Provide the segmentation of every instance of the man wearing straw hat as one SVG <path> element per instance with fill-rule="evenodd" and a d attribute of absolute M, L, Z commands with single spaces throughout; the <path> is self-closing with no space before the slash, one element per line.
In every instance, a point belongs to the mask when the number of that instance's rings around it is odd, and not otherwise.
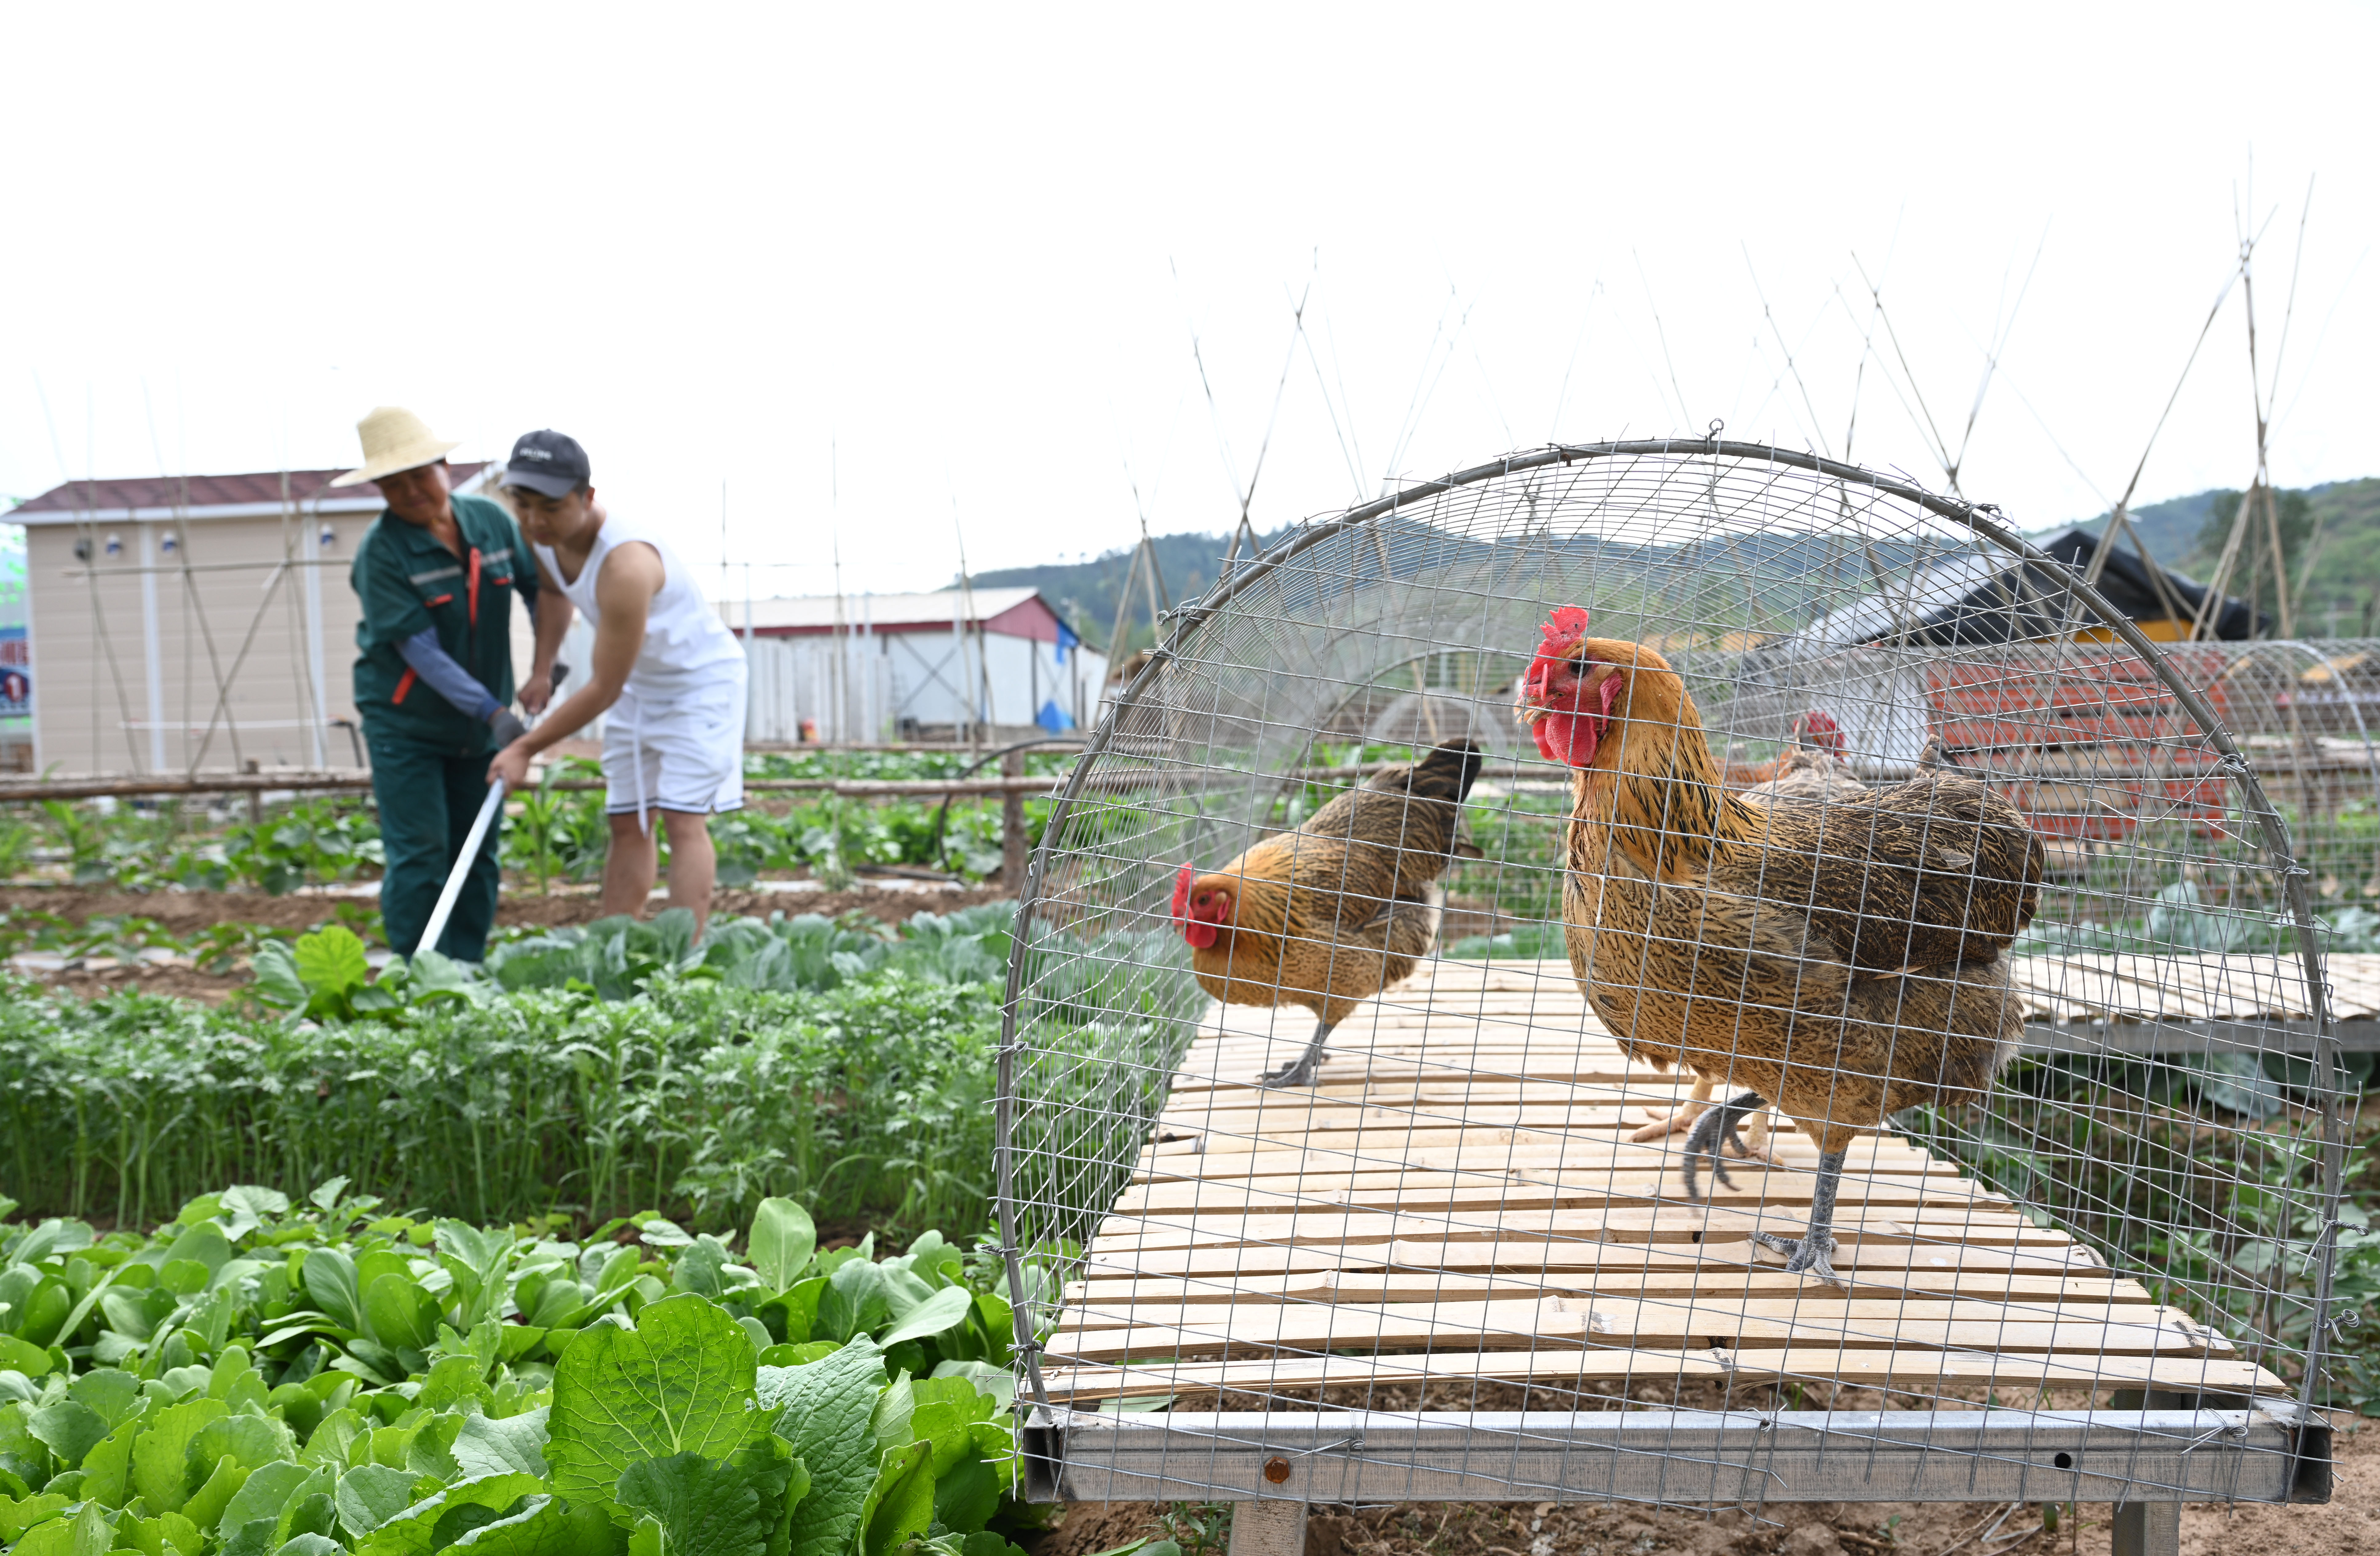
<path fill-rule="evenodd" d="M 357 550 L 350 580 L 362 603 L 353 689 L 370 758 L 384 856 L 382 904 L 387 943 L 398 954 L 413 954 L 488 791 L 490 755 L 516 739 L 524 726 L 506 708 L 515 695 L 508 616 L 516 593 L 536 614 L 538 574 L 510 514 L 492 500 L 451 493 L 444 456 L 456 444 L 437 439 L 418 417 L 399 407 L 379 407 L 358 423 L 366 462 L 331 482 L 334 487 L 374 481 L 387 504 Z M 435 950 L 459 961 L 480 962 L 497 906 L 499 827 L 490 827 Z"/>

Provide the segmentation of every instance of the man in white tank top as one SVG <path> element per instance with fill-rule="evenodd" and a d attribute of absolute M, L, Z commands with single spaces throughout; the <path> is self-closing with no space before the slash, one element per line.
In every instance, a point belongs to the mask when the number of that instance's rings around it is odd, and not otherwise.
<path fill-rule="evenodd" d="M 586 613 L 596 633 L 586 683 L 494 758 L 489 772 L 516 789 L 527 784 L 530 758 L 607 713 L 602 760 L 611 836 L 602 894 L 602 913 L 640 915 L 649 899 L 658 866 L 652 815 L 657 811 L 671 845 L 668 903 L 695 912 L 698 936 L 707 923 L 715 877 L 715 857 L 707 828 L 708 814 L 741 808 L 747 668 L 741 645 L 696 588 L 692 575 L 658 533 L 607 513 L 594 499 L 589 458 L 575 439 L 541 430 L 521 437 L 508 461 L 503 482 L 556 608 L 538 613 L 532 674 L 519 694 L 523 706 L 537 713 L 552 696 L 552 670 L 574 609 Z"/>

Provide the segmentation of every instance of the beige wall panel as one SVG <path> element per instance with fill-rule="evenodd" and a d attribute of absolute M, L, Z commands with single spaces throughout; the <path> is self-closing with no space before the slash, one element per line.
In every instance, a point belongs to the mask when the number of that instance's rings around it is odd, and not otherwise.
<path fill-rule="evenodd" d="M 178 553 L 164 549 L 171 523 L 102 525 L 96 537 L 121 536 L 121 556 L 100 556 L 96 580 L 67 576 L 83 569 L 73 554 L 75 526 L 28 527 L 28 576 L 34 670 L 37 762 L 61 772 L 146 772 L 152 753 L 148 626 L 139 566 L 144 529 L 154 574 L 158 679 L 165 768 L 230 767 L 240 758 L 270 765 L 352 764 L 355 748 L 343 729 L 318 729 L 313 678 L 320 664 L 320 711 L 333 720 L 354 717 L 351 669 L 358 606 L 347 578 L 348 565 L 371 520 L 368 516 L 288 521 L 276 517 L 191 521 Z M 305 577 L 318 575 L 319 655 Z M 273 583 L 284 555 L 322 561 L 316 567 L 291 567 Z"/>
<path fill-rule="evenodd" d="M 75 526 L 28 526 L 28 577 L 38 765 L 63 772 L 149 771 L 152 754 L 148 624 L 140 568 L 144 530 L 154 579 L 157 678 L 165 769 L 228 768 L 249 759 L 273 765 L 353 765 L 356 743 L 335 722 L 356 718 L 353 671 L 360 608 L 347 574 L 373 517 L 345 516 L 194 520 L 177 529 L 169 519 L 98 526 L 97 578 L 79 577 Z M 516 612 L 511 627 L 524 671 L 529 649 L 525 613 Z M 106 557 L 103 539 L 112 532 L 123 541 L 121 555 Z M 182 538 L 177 552 L 164 549 L 169 532 Z M 285 557 L 301 563 L 275 577 Z"/>

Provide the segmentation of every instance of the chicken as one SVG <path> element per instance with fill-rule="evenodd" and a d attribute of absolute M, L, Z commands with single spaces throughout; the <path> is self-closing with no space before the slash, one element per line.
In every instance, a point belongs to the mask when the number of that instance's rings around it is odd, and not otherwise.
<path fill-rule="evenodd" d="M 1740 793 L 1743 799 L 1763 805 L 1777 796 L 1820 800 L 1864 797 L 1868 791 L 1843 759 L 1846 742 L 1834 717 L 1815 708 L 1795 719 L 1789 748 L 1775 760 L 1749 772 L 1754 782 Z M 1631 1141 L 1646 1142 L 1689 1129 L 1709 1106 L 1717 1083 L 1711 1076 L 1697 1076 L 1685 1103 L 1631 1134 Z M 1755 1112 L 1747 1124 L 1750 1139 L 1737 1144 L 1745 1159 L 1775 1162 L 1767 1146 L 1767 1111 Z"/>
<path fill-rule="evenodd" d="M 2017 1050 L 2022 1021 L 2005 952 L 2036 912 L 2046 852 L 2017 809 L 1979 782 L 1938 771 L 1858 797 L 1819 802 L 1779 795 L 1754 804 L 1724 789 L 1685 684 L 1656 652 L 1632 642 L 1587 638 L 1587 612 L 1572 605 L 1556 610 L 1515 701 L 1542 754 L 1574 768 L 1572 812 L 1567 827 L 1563 910 L 1571 962 L 1589 1002 L 1632 1059 L 1751 1088 L 1702 1116 L 1687 1137 L 1687 1196 L 1698 1200 L 1697 1158 L 1728 1183 L 1719 1149 L 1745 1112 L 1773 1103 L 1818 1144 L 1819 1164 L 1805 1234 L 1792 1242 L 1763 1233 L 1761 1242 L 1788 1255 L 1786 1269 L 1840 1283 L 1830 1264 L 1834 1205 L 1850 1141 L 1902 1107 L 1973 1099 Z"/>
<path fill-rule="evenodd" d="M 1805 798 L 1856 797 L 1866 794 L 1866 787 L 1852 772 L 1843 755 L 1847 744 L 1836 721 L 1825 711 L 1813 709 L 1795 720 L 1790 746 L 1779 758 L 1753 772 L 1757 781 L 1742 791 L 1743 797 L 1758 802 L 1776 795 Z"/>
<path fill-rule="evenodd" d="M 1390 768 L 1330 801 L 1296 830 L 1260 840 L 1215 871 L 1201 874 L 1185 862 L 1177 878 L 1172 915 L 1193 953 L 1193 971 L 1203 990 L 1226 1003 L 1305 1006 L 1319 1021 L 1309 1046 L 1297 1061 L 1258 1077 L 1264 1086 L 1312 1086 L 1330 1030 L 1360 1003 L 1406 978 L 1436 942 L 1444 895 L 1436 881 L 1463 845 L 1457 829 L 1460 808 L 1485 760 L 1478 748 L 1465 741 L 1438 746 L 1414 765 Z"/>

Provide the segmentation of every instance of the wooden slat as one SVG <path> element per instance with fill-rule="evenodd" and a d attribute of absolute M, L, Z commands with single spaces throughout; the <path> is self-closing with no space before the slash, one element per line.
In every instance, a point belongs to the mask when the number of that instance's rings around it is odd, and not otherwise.
<path fill-rule="evenodd" d="M 1143 1303 L 1191 1306 L 1204 1303 L 1489 1301 L 1546 1295 L 1639 1296 L 1648 1298 L 1802 1296 L 1812 1289 L 1804 1278 L 1762 1268 L 1696 1265 L 1683 1268 L 1641 1267 L 1588 1271 L 1471 1275 L 1439 1270 L 1379 1272 L 1330 1270 L 1268 1274 L 1236 1271 L 1217 1279 L 1161 1278 L 1091 1279 L 1067 1288 L 1068 1302 L 1107 1307 Z M 1855 1294 L 1903 1292 L 1917 1296 L 2098 1307 L 2151 1303 L 2151 1293 L 2136 1281 L 2046 1276 L 1965 1270 L 1852 1270 Z"/>
<path fill-rule="evenodd" d="M 1811 1299 L 1665 1301 L 1610 1297 L 1370 1305 L 1356 1303 L 1152 1306 L 1071 1310 L 1047 1343 L 1056 1365 L 1113 1362 L 1160 1352 L 1186 1358 L 1244 1356 L 1255 1352 L 1422 1351 L 1455 1344 L 1480 1351 L 1622 1345 L 1661 1348 L 1891 1347 L 1996 1352 L 2067 1352 L 2097 1355 L 2228 1353 L 2232 1347 L 2169 1309 L 2143 1307 L 2119 1319 L 2105 1307 L 2070 1313 L 2061 1308 L 1926 1300 L 1835 1301 L 1816 1282 Z"/>
<path fill-rule="evenodd" d="M 1732 1272 L 1781 1267 L 1784 1259 L 1739 1238 L 1729 1242 L 1626 1244 L 1589 1238 L 1557 1240 L 1502 1238 L 1459 1241 L 1427 1238 L 1364 1245 L 1339 1244 L 1093 1248 L 1087 1256 L 1086 1273 L 1093 1277 L 1136 1275 L 1213 1279 L 1326 1270 L 1594 1272 L 1646 1270 Z M 2018 1246 L 1871 1241 L 1843 1238 L 1830 1262 L 1850 1279 L 1905 1272 L 2006 1272 L 2087 1279 L 2110 1278 L 2110 1272 L 2082 1245 L 2051 1241 Z"/>
<path fill-rule="evenodd" d="M 1400 1097 L 1388 1101 L 1281 1100 L 1245 1106 L 1171 1109 L 1160 1116 L 1160 1130 L 1193 1128 L 1214 1134 L 1255 1138 L 1370 1127 L 1495 1129 L 1616 1132 L 1634 1129 L 1644 1123 L 1641 1100 L 1561 1103 L 1485 1101 L 1457 1098 L 1415 1100 Z"/>
<path fill-rule="evenodd" d="M 1457 1070 L 1458 1078 L 1393 1077 L 1325 1079 L 1316 1087 L 1288 1093 L 1241 1081 L 1206 1088 L 1169 1104 L 1162 1116 L 1168 1119 L 1366 1108 L 1466 1109 L 1482 1106 L 1530 1106 L 1621 1109 L 1674 1105 L 1688 1086 L 1676 1077 L 1645 1073 L 1585 1081 L 1542 1076 L 1525 1078 Z"/>
<path fill-rule="evenodd" d="M 1573 1351 L 1548 1355 L 1447 1352 L 1411 1357 L 1284 1357 L 1239 1362 L 1050 1368 L 1045 1376 L 1052 1399 L 1076 1404 L 1130 1395 L 1172 1394 L 1177 1399 L 1225 1391 L 1253 1392 L 1373 1384 L 1397 1386 L 1427 1381 L 1532 1383 L 1560 1388 L 1698 1379 L 1730 1379 L 1747 1386 L 1784 1379 L 1829 1380 L 1855 1388 L 1889 1389 L 1924 1394 L 1984 1388 L 2083 1387 L 2097 1390 L 2129 1388 L 2287 1396 L 2289 1387 L 2272 1374 L 2243 1361 L 2214 1357 L 2063 1356 L 2043 1354 L 1973 1355 L 1944 1352 L 1786 1349 L 1694 1353 L 1629 1349 Z"/>
<path fill-rule="evenodd" d="M 1125 1188 L 1091 1240 L 1044 1361 L 1054 1392 L 1080 1403 L 1130 1393 L 1304 1389 L 1340 1383 L 1483 1380 L 1569 1386 L 1692 1377 L 1818 1378 L 1911 1391 L 2081 1384 L 2277 1392 L 2279 1383 L 2061 1231 L 2037 1226 L 1948 1161 L 1881 1132 L 1855 1139 L 1840 1192 L 1833 1262 L 1850 1289 L 1791 1275 L 1750 1234 L 1800 1234 L 1815 1185 L 1815 1145 L 1783 1120 L 1770 1138 L 1777 1163 L 1729 1162 L 1734 1183 L 1704 1206 L 1682 1201 L 1682 1135 L 1635 1143 L 1626 1136 L 1677 1106 L 1692 1078 L 1631 1063 L 1586 1005 L 1565 962 L 1465 966 L 1442 963 L 1361 1009 L 1333 1031 L 1318 1087 L 1290 1091 L 1255 1086 L 1255 1074 L 1301 1050 L 1311 1032 L 1303 1011 L 1209 1010 Z M 2015 972 L 2028 1009 L 2060 1019 L 2248 1018 L 2289 1009 L 2290 966 L 2272 957 L 2021 959 Z M 2380 1003 L 2380 956 L 2362 974 Z"/>
<path fill-rule="evenodd" d="M 1138 1183 L 1283 1179 L 1366 1172 L 1540 1173 L 1611 1171 L 1632 1173 L 1674 1173 L 1684 1145 L 1682 1135 L 1650 1141 L 1563 1139 L 1558 1147 L 1487 1145 L 1442 1149 L 1398 1150 L 1402 1136 L 1381 1141 L 1376 1150 L 1230 1150 L 1230 1140 L 1201 1151 L 1202 1139 L 1182 1139 L 1146 1149 L 1133 1178 Z M 1868 1137 L 1855 1142 L 1847 1158 L 1846 1175 L 1881 1173 L 1905 1177 L 1959 1178 L 1957 1166 L 1886 1137 Z M 1782 1170 L 1815 1171 L 1817 1153 L 1815 1144 L 1787 1133 L 1772 1135 L 1770 1146 Z M 1745 1171 L 1760 1171 L 1760 1163 L 1746 1161 Z"/>
<path fill-rule="evenodd" d="M 1606 1172 L 1317 1173 L 1290 1178 L 1190 1182 L 1127 1188 L 1113 1208 L 1116 1214 L 1214 1213 L 1237 1210 L 1305 1214 L 1366 1210 L 1424 1213 L 1439 1210 L 1500 1209 L 1511 1210 L 1679 1202 L 1683 1193 L 1675 1172 Z M 2009 1212 L 2013 1206 L 1964 1179 L 1844 1174 L 1840 1184 L 1841 1201 L 1874 1206 L 1966 1206 Z M 1713 1204 L 1807 1205 L 1815 1185 L 1815 1173 L 1754 1163 L 1730 1163 L 1731 1186 L 1704 1181 Z"/>
<path fill-rule="evenodd" d="M 1708 1234 L 1733 1242 L 1755 1230 L 1798 1236 L 1803 1222 L 1789 1214 L 1676 1205 L 1642 1209 L 1394 1215 L 1365 1212 L 1299 1215 L 1277 1212 L 1164 1216 L 1111 1216 L 1092 1241 L 1095 1249 L 1271 1244 L 1359 1244 L 1426 1237 L 1433 1240 L 1489 1239 L 1513 1234 L 1564 1235 L 1608 1242 L 1699 1243 Z M 2035 1227 L 2021 1214 L 1914 1209 L 1884 1215 L 1839 1215 L 1835 1235 L 1870 1240 L 1977 1244 L 2065 1243 L 2066 1234 Z"/>

